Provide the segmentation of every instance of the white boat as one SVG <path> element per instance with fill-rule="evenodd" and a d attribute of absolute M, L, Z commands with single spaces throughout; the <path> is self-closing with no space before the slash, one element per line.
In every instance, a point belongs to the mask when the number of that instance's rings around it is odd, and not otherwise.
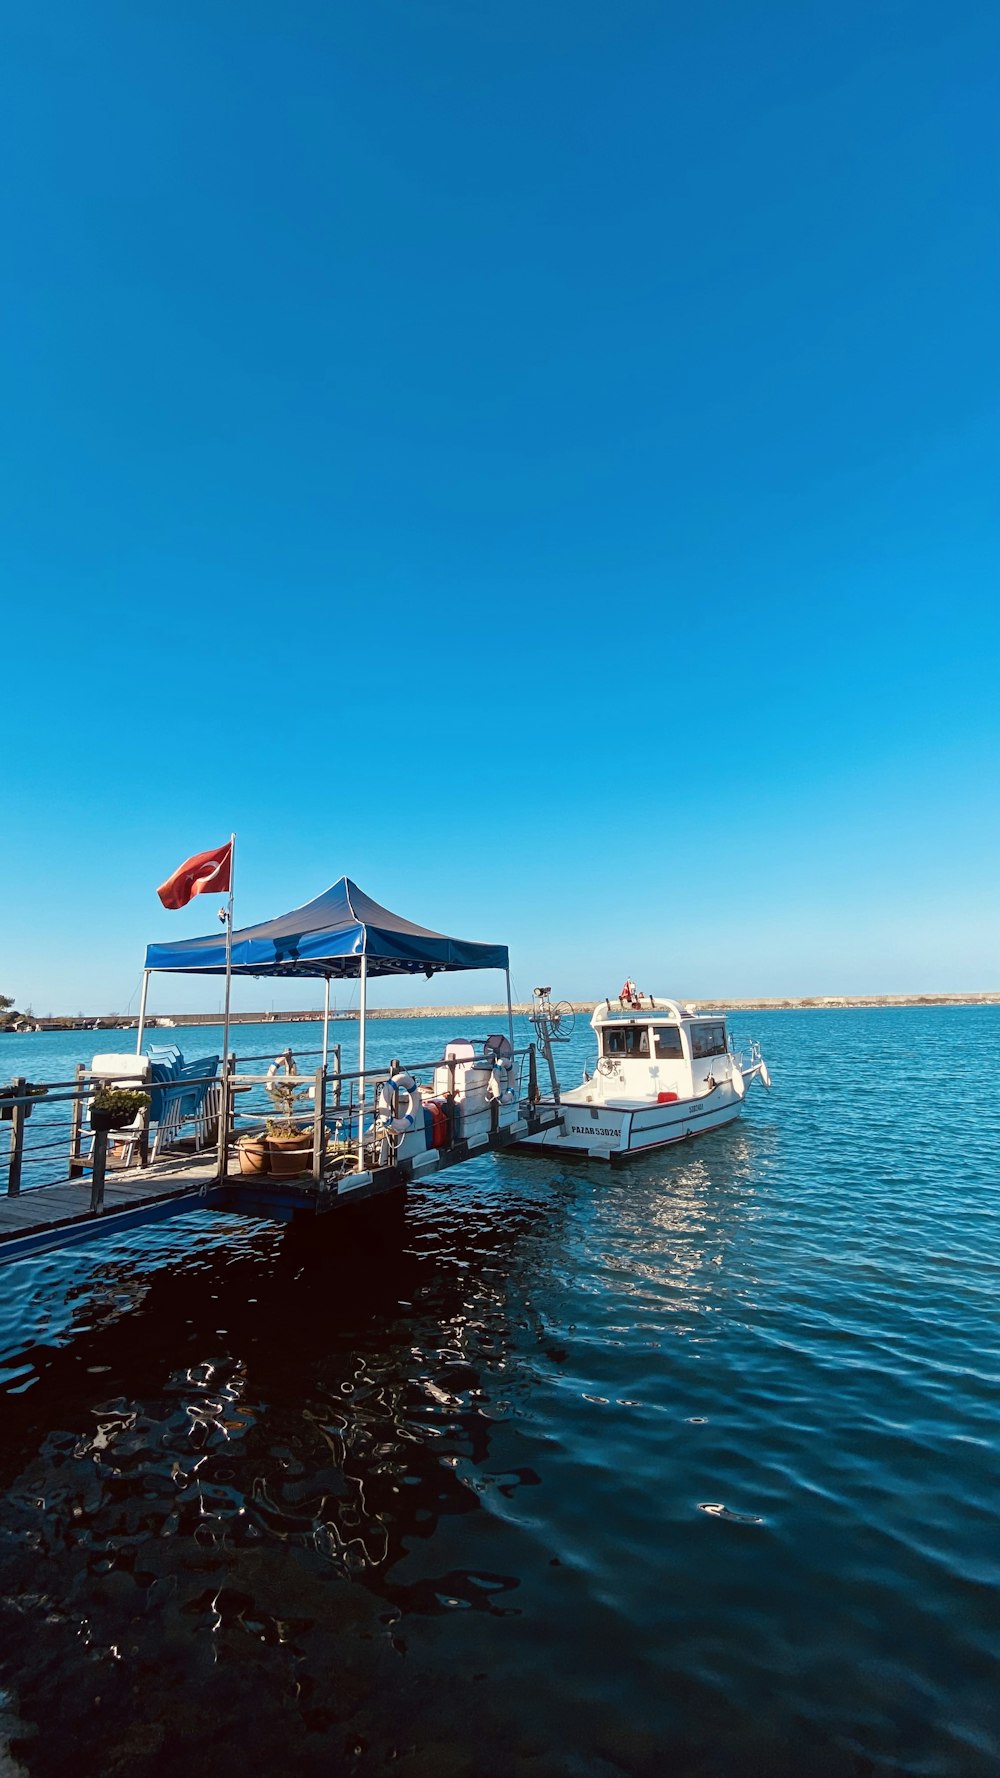
<path fill-rule="evenodd" d="M 755 1042 L 747 1059 L 730 1048 L 725 1016 L 667 999 L 641 994 L 628 979 L 616 1001 L 607 1000 L 596 1008 L 590 1021 L 599 1047 L 595 1067 L 584 1070 L 582 1085 L 563 1091 L 558 1088 L 551 1045 L 566 1037 L 566 1015 L 550 1005 L 547 990 L 536 990 L 533 1020 L 549 1065 L 552 1093 L 540 1097 L 541 1106 L 560 1105 L 563 1125 L 531 1138 L 524 1147 L 580 1154 L 614 1163 L 724 1126 L 739 1117 L 749 1085 L 756 1079 L 769 1089 L 770 1074 Z"/>

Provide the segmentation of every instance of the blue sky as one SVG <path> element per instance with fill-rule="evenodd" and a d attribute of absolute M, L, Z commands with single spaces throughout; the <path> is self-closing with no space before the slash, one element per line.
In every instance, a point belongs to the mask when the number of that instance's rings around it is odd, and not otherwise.
<path fill-rule="evenodd" d="M 9 22 L 5 72 L 3 449 L 0 507 L 4 705 L 0 987 L 40 1011 L 115 1008 L 136 989 L 145 941 L 212 928 L 214 903 L 163 913 L 154 886 L 185 856 L 239 832 L 238 924 L 308 899 L 342 872 L 422 923 L 511 944 L 516 986 L 547 980 L 572 997 L 615 991 L 626 972 L 659 992 L 780 995 L 997 988 L 999 566 L 997 10 L 985 5 L 483 4 L 95 6 L 56 4 Z M 175 1005 L 213 1005 L 210 985 L 158 989 Z"/>

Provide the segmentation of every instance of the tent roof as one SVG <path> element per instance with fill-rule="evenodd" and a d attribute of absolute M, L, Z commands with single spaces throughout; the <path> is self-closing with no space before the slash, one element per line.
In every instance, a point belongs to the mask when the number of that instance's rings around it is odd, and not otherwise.
<path fill-rule="evenodd" d="M 369 976 L 422 973 L 508 967 L 508 947 L 455 939 L 414 924 L 378 905 L 345 876 L 309 903 L 269 921 L 232 932 L 232 972 L 238 976 L 358 977 L 362 955 L 366 957 Z M 147 946 L 145 965 L 146 970 L 221 975 L 226 969 L 225 934 Z"/>

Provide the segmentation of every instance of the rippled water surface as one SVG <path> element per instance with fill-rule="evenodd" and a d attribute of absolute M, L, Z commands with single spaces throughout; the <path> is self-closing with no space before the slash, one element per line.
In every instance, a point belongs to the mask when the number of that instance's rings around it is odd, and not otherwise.
<path fill-rule="evenodd" d="M 0 1522 L 0 1637 L 14 1755 L 34 1777 L 245 1773 L 570 1774 L 980 1775 L 1000 1770 L 1000 1340 L 1000 1254 L 994 1098 L 1000 1011 L 973 1008 L 784 1013 L 734 1019 L 737 1038 L 760 1035 L 776 1091 L 752 1092 L 742 1124 L 628 1169 L 487 1157 L 412 1191 L 406 1208 L 304 1231 L 206 1214 L 3 1270 L 4 1497 Z M 434 1023 L 380 1029 L 378 1047 L 403 1055 L 442 1037 Z M 574 1039 L 568 1079 L 590 1051 L 586 1032 Z"/>

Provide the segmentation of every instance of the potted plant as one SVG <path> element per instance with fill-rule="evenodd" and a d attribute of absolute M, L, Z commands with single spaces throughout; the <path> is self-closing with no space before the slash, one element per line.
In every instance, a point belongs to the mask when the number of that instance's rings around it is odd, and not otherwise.
<path fill-rule="evenodd" d="M 269 1173 L 269 1142 L 265 1132 L 246 1132 L 238 1139 L 237 1148 L 241 1173 L 245 1176 L 261 1176 Z"/>
<path fill-rule="evenodd" d="M 271 1173 L 279 1177 L 294 1177 L 307 1170 L 313 1147 L 313 1135 L 310 1129 L 301 1129 L 290 1121 L 267 1120 L 267 1138 L 268 1156 Z"/>
<path fill-rule="evenodd" d="M 301 1128 L 295 1121 L 295 1112 L 299 1101 L 308 1096 L 308 1086 L 299 1086 L 295 1059 L 290 1047 L 269 1067 L 266 1089 L 279 1115 L 267 1121 L 266 1127 L 269 1164 L 271 1173 L 280 1177 L 294 1177 L 305 1171 L 312 1151 L 313 1137 L 311 1128 Z"/>
<path fill-rule="evenodd" d="M 19 1097 L 22 1101 L 22 1107 L 25 1119 L 31 1115 L 33 1099 L 44 1096 L 49 1089 L 44 1085 L 27 1082 L 24 1088 L 20 1095 L 14 1085 L 0 1089 L 0 1120 L 9 1121 L 13 1118 L 14 1103 Z"/>
<path fill-rule="evenodd" d="M 93 1131 L 109 1131 L 128 1127 L 150 1103 L 149 1095 L 139 1090 L 113 1087 L 101 1087 L 94 1094 L 90 1108 L 90 1126 Z"/>

